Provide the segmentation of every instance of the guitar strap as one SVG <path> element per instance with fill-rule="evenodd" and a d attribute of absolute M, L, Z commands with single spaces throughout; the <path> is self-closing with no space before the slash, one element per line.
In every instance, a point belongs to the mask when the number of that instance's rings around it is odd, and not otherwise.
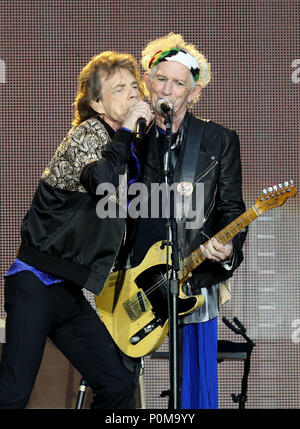
<path fill-rule="evenodd" d="M 184 215 L 191 212 L 191 207 L 193 200 L 193 186 L 195 178 L 197 165 L 201 150 L 201 144 L 206 126 L 206 122 L 191 115 L 186 115 L 182 128 L 179 133 L 183 133 L 182 146 L 182 150 L 180 151 L 176 166 L 174 177 L 174 183 L 178 183 L 178 187 L 177 190 L 182 197 L 177 195 L 176 204 L 178 231 L 179 238 L 183 230 L 186 219 Z M 184 213 L 182 209 L 184 204 Z"/>
<path fill-rule="evenodd" d="M 195 176 L 197 163 L 205 127 L 206 122 L 203 121 L 191 115 L 190 115 L 185 118 L 182 129 L 179 131 L 183 133 L 183 143 L 182 141 L 183 149 L 178 160 L 179 165 L 177 170 L 179 174 L 177 175 L 175 172 L 174 180 L 180 183 L 182 182 L 193 183 Z"/>

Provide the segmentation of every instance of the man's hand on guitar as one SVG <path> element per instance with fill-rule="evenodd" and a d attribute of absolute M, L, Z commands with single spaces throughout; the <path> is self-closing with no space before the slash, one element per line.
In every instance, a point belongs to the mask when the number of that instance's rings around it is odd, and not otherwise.
<path fill-rule="evenodd" d="M 204 245 L 206 246 L 202 245 L 200 247 L 202 253 L 205 258 L 210 260 L 213 262 L 224 262 L 230 259 L 231 256 L 233 252 L 233 247 L 232 240 L 231 240 L 223 246 L 217 239 L 213 238 L 212 238 Z"/>

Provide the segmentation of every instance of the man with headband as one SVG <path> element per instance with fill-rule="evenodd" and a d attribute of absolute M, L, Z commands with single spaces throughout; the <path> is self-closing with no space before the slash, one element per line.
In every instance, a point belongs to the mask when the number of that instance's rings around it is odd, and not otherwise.
<path fill-rule="evenodd" d="M 229 279 L 243 260 L 242 247 L 246 237 L 246 230 L 240 233 L 223 245 L 212 237 L 245 211 L 242 192 L 239 138 L 235 132 L 211 121 L 197 119 L 187 110 L 197 100 L 202 90 L 210 82 L 210 65 L 202 54 L 193 46 L 185 43 L 181 35 L 171 34 L 149 43 L 143 52 L 141 62 L 145 70 L 144 79 L 155 113 L 155 122 L 147 132 L 147 136 L 141 148 L 141 157 L 143 164 L 141 181 L 150 189 L 152 183 L 164 183 L 164 161 L 168 146 L 166 137 L 165 112 L 169 109 L 173 116 L 170 173 L 171 183 L 179 183 L 179 192 L 187 188 L 195 194 L 196 184 L 203 184 L 204 192 L 201 222 L 195 227 L 188 227 L 188 219 L 184 217 L 177 219 L 180 254 L 182 259 L 199 247 L 205 259 L 203 263 L 195 269 L 189 281 L 183 288 L 187 295 L 203 294 L 205 301 L 201 308 L 179 318 L 179 330 L 182 341 L 180 363 L 182 370 L 180 385 L 181 395 L 181 408 L 191 409 L 218 408 L 217 373 L 217 318 L 220 304 L 230 297 Z M 129 253 L 131 266 L 140 264 L 148 250 L 155 242 L 167 239 L 166 217 L 161 216 L 158 218 L 140 217 L 135 225 Z"/>

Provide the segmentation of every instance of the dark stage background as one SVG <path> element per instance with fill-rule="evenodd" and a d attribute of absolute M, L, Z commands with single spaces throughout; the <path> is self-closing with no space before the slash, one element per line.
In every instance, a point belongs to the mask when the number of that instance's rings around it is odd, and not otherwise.
<path fill-rule="evenodd" d="M 196 45 L 208 58 L 212 66 L 212 81 L 204 91 L 194 110 L 197 115 L 216 121 L 237 131 L 240 137 L 243 163 L 244 194 L 247 207 L 252 205 L 265 187 L 292 179 L 299 186 L 299 103 L 300 71 L 299 28 L 300 2 L 293 0 L 184 1 L 180 0 L 38 1 L 1 1 L 0 105 L 1 113 L 1 276 L 3 276 L 14 258 L 19 242 L 19 224 L 29 205 L 41 173 L 70 126 L 73 115 L 72 104 L 76 93 L 78 73 L 93 55 L 105 50 L 128 51 L 140 59 L 140 52 L 148 41 L 166 34 L 170 31 L 181 33 L 187 41 Z M 251 339 L 256 343 L 251 360 L 247 408 L 300 408 L 300 366 L 299 249 L 299 195 L 281 207 L 269 211 L 251 225 L 245 248 L 245 261 L 232 280 L 233 299 L 222 308 L 220 316 L 225 316 L 230 320 L 235 316 L 243 322 Z M 159 397 L 162 390 L 168 389 L 168 362 L 147 357 L 144 380 L 147 408 L 166 408 L 168 399 Z M 240 393 L 243 364 L 230 361 L 219 364 L 220 408 L 238 408 L 231 400 L 231 393 Z M 223 324 L 220 317 L 219 324 L 219 338 L 243 341 Z M 5 316 L 3 305 L 3 283 L 1 279 L 1 317 Z M 167 350 L 165 343 L 160 350 Z"/>

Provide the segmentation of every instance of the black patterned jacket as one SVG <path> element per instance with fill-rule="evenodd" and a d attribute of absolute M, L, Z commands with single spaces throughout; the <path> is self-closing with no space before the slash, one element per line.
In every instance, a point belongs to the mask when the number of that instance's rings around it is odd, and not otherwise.
<path fill-rule="evenodd" d="M 109 183 L 117 189 L 121 175 L 123 181 L 121 187 L 126 185 L 126 168 L 130 155 L 131 132 L 121 129 L 114 133 L 109 127 L 98 119 L 92 118 L 71 129 L 60 145 L 41 177 L 31 205 L 22 222 L 21 229 L 21 243 L 17 257 L 36 268 L 73 282 L 99 295 L 109 273 L 112 268 L 124 234 L 125 226 L 125 217 L 100 219 L 96 211 L 99 198 L 96 193 L 98 184 Z M 116 193 L 110 195 L 110 203 L 118 207 L 120 202 Z"/>

